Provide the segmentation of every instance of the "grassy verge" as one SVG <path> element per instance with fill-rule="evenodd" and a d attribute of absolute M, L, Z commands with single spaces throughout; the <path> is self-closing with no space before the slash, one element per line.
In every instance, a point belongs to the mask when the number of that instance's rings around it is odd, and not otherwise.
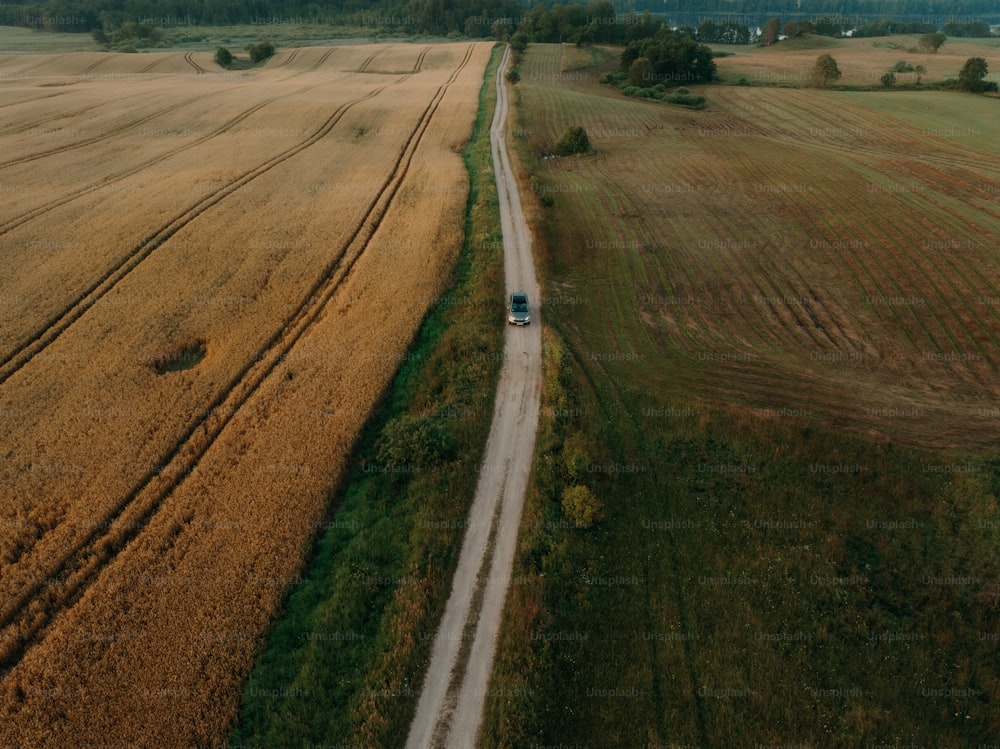
<path fill-rule="evenodd" d="M 547 304 L 543 411 L 531 490 L 525 506 L 515 567 L 480 746 L 715 747 L 772 745 L 965 747 L 985 744 L 998 730 L 1000 611 L 999 461 L 989 455 L 910 448 L 817 425 L 788 410 L 714 406 L 670 387 L 664 372 L 681 374 L 690 363 L 654 350 L 641 329 L 613 325 L 614 351 L 599 346 L 618 310 L 635 307 L 636 293 L 625 257 L 573 251 L 604 235 L 576 220 L 575 205 L 597 188 L 559 190 L 558 181 L 583 180 L 588 161 L 539 183 L 558 194 L 534 229 L 544 298 L 558 298 L 570 278 L 600 278 L 600 299 L 592 304 Z M 579 528 L 563 503 L 568 486 L 584 484 L 603 505 L 603 518 L 588 528 Z M 546 111 L 518 111 L 520 129 L 545 136 Z M 526 170 L 540 168 L 527 143 Z"/>
<path fill-rule="evenodd" d="M 330 513 L 320 532 L 305 579 L 291 594 L 247 684 L 238 722 L 230 737 L 234 745 L 271 747 L 337 743 L 368 747 L 400 746 L 405 740 L 434 635 L 448 595 L 485 444 L 502 351 L 503 278 L 501 229 L 490 155 L 489 128 L 496 100 L 492 84 L 500 56 L 495 53 L 486 71 L 476 123 L 465 157 L 471 181 L 465 241 L 451 290 L 434 306 L 383 402 L 358 442 L 351 476 L 331 500 Z"/>

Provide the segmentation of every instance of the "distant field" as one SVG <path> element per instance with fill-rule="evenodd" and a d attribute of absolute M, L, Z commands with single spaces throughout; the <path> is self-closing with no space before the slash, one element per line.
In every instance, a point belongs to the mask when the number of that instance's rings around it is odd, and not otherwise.
<path fill-rule="evenodd" d="M 956 93 L 824 92 L 806 88 L 707 86 L 708 107 L 698 112 L 627 99 L 596 83 L 598 69 L 568 68 L 565 46 L 531 45 L 522 64 L 517 125 L 526 186 L 534 189 L 547 336 L 546 389 L 532 493 L 525 508 L 520 549 L 480 746 L 973 747 L 1000 736 L 998 633 L 1000 467 L 994 453 L 1000 382 L 1000 243 L 997 100 Z M 603 503 L 603 516 L 588 529 L 575 527 L 563 491 L 583 484 Z M 567 125 L 584 125 L 596 152 L 582 157 L 544 158 Z M 849 64 L 877 69 L 859 56 Z"/>
<path fill-rule="evenodd" d="M 190 746 L 220 744 L 233 718 L 260 639 L 288 591 L 299 583 L 303 560 L 363 422 L 403 359 L 420 322 L 443 289 L 460 248 L 468 182 L 460 154 L 471 132 L 490 44 L 384 45 L 283 49 L 265 68 L 243 73 L 221 72 L 207 52 L 122 55 L 92 52 L 0 56 L 0 255 L 0 451 L 0 565 L 0 745 L 123 744 Z"/>
<path fill-rule="evenodd" d="M 78 33 L 54 33 L 33 29 L 5 26 L 0 25 L 0 54 L 7 53 L 21 53 L 54 54 L 61 52 L 83 51 L 98 49 L 90 34 Z"/>
<path fill-rule="evenodd" d="M 752 85 L 808 86 L 812 66 L 819 55 L 828 53 L 834 57 L 843 75 L 835 84 L 845 86 L 879 86 L 881 76 L 901 60 L 925 66 L 927 72 L 922 78 L 923 83 L 955 78 L 968 57 L 980 56 L 986 59 L 993 75 L 1000 73 L 1000 40 L 948 39 L 936 54 L 917 51 L 918 36 L 903 36 L 851 39 L 834 39 L 817 35 L 778 43 L 767 47 L 722 45 L 712 45 L 713 49 L 729 52 L 731 56 L 721 57 L 716 62 L 721 80 L 732 84 L 745 77 Z M 911 73 L 897 73 L 898 83 L 915 82 L 916 76 Z"/>

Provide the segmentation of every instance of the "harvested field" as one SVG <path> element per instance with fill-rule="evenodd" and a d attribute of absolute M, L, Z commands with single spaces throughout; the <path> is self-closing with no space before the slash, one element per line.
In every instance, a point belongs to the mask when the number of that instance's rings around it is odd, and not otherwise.
<path fill-rule="evenodd" d="M 119 744 L 186 746 L 222 743 L 262 636 L 288 589 L 296 584 L 307 548 L 359 429 L 403 357 L 419 321 L 444 286 L 461 240 L 467 181 L 459 153 L 471 129 L 490 45 L 367 45 L 293 50 L 252 72 L 219 72 L 209 53 L 25 55 L 3 59 L 0 239 L 0 417 L 4 460 L 0 469 L 0 668 L 0 743 L 22 745 Z"/>
<path fill-rule="evenodd" d="M 579 356 L 607 362 L 608 371 L 641 371 L 659 389 L 722 404 L 741 403 L 762 418 L 806 417 L 865 433 L 934 447 L 984 446 L 994 440 L 1000 324 L 998 254 L 1000 171 L 995 158 L 1000 139 L 993 98 L 946 92 L 826 92 L 806 88 L 706 87 L 710 107 L 701 112 L 628 100 L 593 82 L 594 72 L 561 73 L 561 47 L 537 45 L 522 72 L 523 130 L 540 151 L 549 151 L 567 125 L 582 124 L 598 153 L 591 157 L 539 161 L 536 186 L 561 203 L 554 264 L 565 284 L 547 294 L 590 301 L 611 284 L 631 289 L 632 305 L 618 309 L 584 302 L 559 309 L 600 333 Z"/>
<path fill-rule="evenodd" d="M 974 39 L 950 38 L 934 53 L 918 50 L 919 36 L 898 36 L 875 38 L 840 39 L 818 36 L 808 36 L 777 43 L 768 47 L 752 47 L 732 45 L 711 45 L 714 49 L 723 50 L 731 54 L 716 61 L 720 78 L 726 82 L 735 82 L 744 77 L 751 85 L 809 86 L 812 67 L 820 55 L 829 54 L 835 58 L 843 76 L 836 82 L 835 86 L 880 86 L 880 78 L 902 59 L 913 65 L 923 65 L 927 71 L 920 76 L 923 84 L 957 77 L 966 59 L 979 56 L 988 60 L 994 81 L 1000 64 L 1000 46 L 992 39 Z M 917 83 L 917 73 L 896 73 L 898 84 Z"/>

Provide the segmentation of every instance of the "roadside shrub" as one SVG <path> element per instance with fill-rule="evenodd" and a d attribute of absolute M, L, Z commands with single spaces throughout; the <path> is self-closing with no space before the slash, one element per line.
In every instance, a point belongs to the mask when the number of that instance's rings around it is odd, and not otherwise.
<path fill-rule="evenodd" d="M 593 462 L 595 449 L 593 444 L 589 438 L 581 432 L 574 432 L 565 440 L 562 450 L 562 460 L 564 471 L 574 483 L 582 480 L 588 469 Z"/>
<path fill-rule="evenodd" d="M 570 126 L 559 139 L 556 144 L 556 151 L 559 155 L 564 156 L 580 153 L 586 153 L 590 151 L 590 141 L 585 129 L 581 126 Z"/>
<path fill-rule="evenodd" d="M 602 518 L 602 504 L 593 494 L 589 488 L 583 485 L 576 485 L 564 489 L 562 493 L 562 509 L 567 519 L 579 528 L 588 528 Z"/>
<path fill-rule="evenodd" d="M 453 448 L 451 437 L 439 423 L 429 416 L 402 415 L 385 426 L 377 453 L 379 461 L 385 466 L 394 466 L 402 470 L 430 468 L 451 456 Z"/>
<path fill-rule="evenodd" d="M 893 86 L 896 82 L 895 73 L 891 71 L 882 75 L 880 80 L 883 87 L 889 88 Z"/>
<path fill-rule="evenodd" d="M 505 77 L 508 83 L 516 84 L 520 81 L 520 77 L 519 68 L 515 66 L 510 68 L 507 72 Z"/>

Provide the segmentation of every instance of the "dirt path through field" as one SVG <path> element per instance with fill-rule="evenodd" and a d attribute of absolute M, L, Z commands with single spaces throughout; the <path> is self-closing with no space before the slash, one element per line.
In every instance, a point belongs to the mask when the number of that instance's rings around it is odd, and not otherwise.
<path fill-rule="evenodd" d="M 507 327 L 504 357 L 484 462 L 448 604 L 433 646 L 431 660 L 406 747 L 474 747 L 496 647 L 503 605 L 510 580 L 519 523 L 533 452 L 540 403 L 541 357 L 540 301 L 531 251 L 531 237 L 522 211 L 517 185 L 507 154 L 504 131 L 508 113 L 508 98 L 503 76 L 509 59 L 509 47 L 497 73 L 497 106 L 490 132 L 502 222 L 507 293 L 525 289 L 532 303 L 532 324 L 526 327 Z"/>

